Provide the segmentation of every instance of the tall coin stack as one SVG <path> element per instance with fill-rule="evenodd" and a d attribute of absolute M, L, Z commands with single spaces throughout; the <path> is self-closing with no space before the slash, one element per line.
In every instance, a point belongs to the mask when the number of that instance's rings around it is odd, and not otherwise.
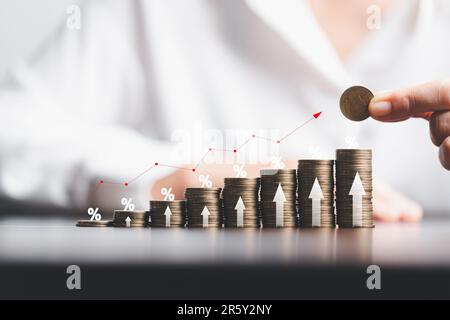
<path fill-rule="evenodd" d="M 150 227 L 185 227 L 186 223 L 186 200 L 174 200 L 172 201 L 150 201 L 150 214 L 151 220 Z"/>
<path fill-rule="evenodd" d="M 221 227 L 221 201 L 220 196 L 221 192 L 221 188 L 187 188 L 185 191 L 185 197 L 187 201 L 187 225 L 189 228 L 198 227 L 202 228 L 213 227 Z"/>
<path fill-rule="evenodd" d="M 322 227 L 335 228 L 334 200 L 334 160 L 299 160 L 297 173 L 298 179 L 298 193 L 299 215 L 299 227 Z"/>
<path fill-rule="evenodd" d="M 145 227 L 148 220 L 148 211 L 133 210 L 135 211 L 121 210 L 114 210 L 113 221 L 113 227 Z"/>
<path fill-rule="evenodd" d="M 340 228 L 364 227 L 369 228 L 374 227 L 373 218 L 372 193 L 372 150 L 352 149 L 338 149 L 336 152 L 336 189 L 337 223 Z"/>
<path fill-rule="evenodd" d="M 256 228 L 260 226 L 259 207 L 259 198 L 260 178 L 225 178 L 224 183 L 223 195 L 224 215 L 224 221 L 225 227 L 233 228 L 240 227 L 252 227 Z"/>
<path fill-rule="evenodd" d="M 265 169 L 261 171 L 261 189 L 260 194 L 261 202 L 260 206 L 261 208 L 262 224 L 264 228 L 287 227 L 297 227 L 296 196 L 296 169 Z"/>

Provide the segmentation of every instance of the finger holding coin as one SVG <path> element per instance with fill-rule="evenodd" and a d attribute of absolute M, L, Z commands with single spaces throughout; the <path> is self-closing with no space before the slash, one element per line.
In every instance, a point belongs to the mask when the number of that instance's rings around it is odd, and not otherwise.
<path fill-rule="evenodd" d="M 443 80 L 438 80 L 384 93 L 378 94 L 370 101 L 369 108 L 370 117 L 382 122 L 393 122 L 404 121 L 413 118 L 423 118 L 429 121 L 431 139 L 434 144 L 439 147 L 439 159 L 443 167 L 450 171 L 450 78 Z"/>

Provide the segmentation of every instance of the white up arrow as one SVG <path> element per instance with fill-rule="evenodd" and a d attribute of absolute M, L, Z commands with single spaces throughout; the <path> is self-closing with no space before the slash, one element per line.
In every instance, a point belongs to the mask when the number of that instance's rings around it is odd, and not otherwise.
<path fill-rule="evenodd" d="M 170 227 L 171 223 L 171 217 L 172 213 L 169 206 L 168 205 L 164 213 L 165 217 L 165 225 L 166 227 Z"/>
<path fill-rule="evenodd" d="M 205 206 L 201 214 L 203 217 L 203 228 L 207 228 L 209 223 L 208 222 L 210 213 L 207 207 L 208 206 Z"/>
<path fill-rule="evenodd" d="M 318 179 L 316 178 L 314 182 L 310 193 L 309 198 L 312 199 L 312 226 L 315 227 L 320 227 L 321 225 L 321 201 L 324 197 Z"/>
<path fill-rule="evenodd" d="M 126 227 L 129 228 L 131 224 L 131 219 L 128 215 L 126 219 L 125 218 L 126 223 Z"/>
<path fill-rule="evenodd" d="M 276 204 L 276 227 L 283 227 L 284 225 L 284 202 L 286 202 L 287 201 L 282 188 L 281 184 L 279 184 L 275 195 L 273 200 Z"/>
<path fill-rule="evenodd" d="M 244 210 L 246 209 L 244 203 L 241 196 L 239 198 L 235 207 L 235 209 L 237 212 L 237 227 L 243 227 L 244 225 Z"/>
<path fill-rule="evenodd" d="M 357 227 L 362 226 L 362 197 L 366 194 L 361 180 L 358 171 L 355 176 L 354 180 L 349 193 L 353 198 L 353 209 L 353 213 L 352 217 L 353 225 Z"/>

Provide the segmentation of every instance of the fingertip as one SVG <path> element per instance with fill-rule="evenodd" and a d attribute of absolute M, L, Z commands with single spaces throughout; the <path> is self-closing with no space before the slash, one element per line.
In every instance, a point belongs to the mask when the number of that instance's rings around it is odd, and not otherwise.
<path fill-rule="evenodd" d="M 392 205 L 377 205 L 374 209 L 374 219 L 379 221 L 388 222 L 397 222 L 399 221 L 401 217 L 401 213 L 399 209 L 391 204 Z"/>
<path fill-rule="evenodd" d="M 388 213 L 378 212 L 374 214 L 374 219 L 377 221 L 379 221 L 391 223 L 400 221 L 400 217 L 399 215 L 395 215 Z"/>
<path fill-rule="evenodd" d="M 441 163 L 441 164 L 445 169 L 450 170 L 450 137 L 447 137 L 442 143 L 439 148 L 439 159 Z"/>
<path fill-rule="evenodd" d="M 422 213 L 418 214 L 412 214 L 408 213 L 401 216 L 401 221 L 411 223 L 416 223 L 421 221 L 423 216 L 423 214 Z"/>
<path fill-rule="evenodd" d="M 414 203 L 415 204 L 409 204 L 407 208 L 404 209 L 404 211 L 401 216 L 401 220 L 405 222 L 412 222 L 412 223 L 421 221 L 423 216 L 423 211 L 422 207 Z"/>
<path fill-rule="evenodd" d="M 390 101 L 386 100 L 381 100 L 375 97 L 376 98 L 372 99 L 369 105 L 369 114 L 374 118 L 378 120 L 391 114 L 392 112 L 392 104 Z"/>

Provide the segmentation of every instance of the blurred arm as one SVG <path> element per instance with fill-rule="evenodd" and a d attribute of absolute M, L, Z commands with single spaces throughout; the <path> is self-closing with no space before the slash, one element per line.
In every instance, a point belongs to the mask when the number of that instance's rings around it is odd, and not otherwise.
<path fill-rule="evenodd" d="M 150 166 L 156 154 L 161 157 L 169 150 L 167 145 L 147 138 L 133 128 L 138 127 L 148 102 L 144 70 L 140 56 L 139 38 L 136 32 L 134 2 L 97 2 L 82 8 L 81 30 L 70 30 L 63 23 L 58 35 L 38 54 L 30 61 L 15 68 L 0 88 L 0 192 L 5 196 L 20 200 L 31 200 L 65 206 L 84 207 L 87 203 L 109 207 L 116 205 L 110 201 L 125 192 L 117 186 L 100 192 L 96 186 L 99 179 L 125 182 Z M 156 171 L 131 185 L 126 192 L 136 191 L 146 203 L 148 184 L 163 173 Z M 150 122 L 156 119 L 145 119 Z"/>

